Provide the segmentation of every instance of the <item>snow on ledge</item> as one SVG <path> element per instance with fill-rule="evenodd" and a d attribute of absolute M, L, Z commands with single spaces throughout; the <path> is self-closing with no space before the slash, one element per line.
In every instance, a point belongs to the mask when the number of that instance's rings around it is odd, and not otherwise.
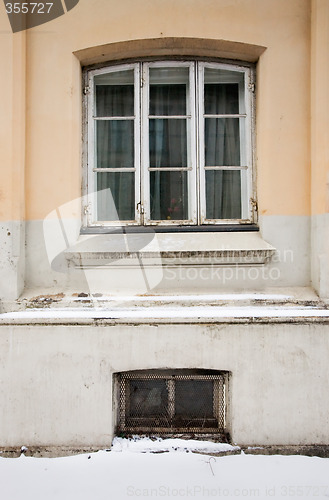
<path fill-rule="evenodd" d="M 70 319 L 74 320 L 81 319 L 108 319 L 129 320 L 181 318 L 191 319 L 200 318 L 206 319 L 241 318 L 321 318 L 329 318 L 329 309 L 309 307 L 249 306 L 202 306 L 196 306 L 166 307 L 161 306 L 155 307 L 139 307 L 108 309 L 95 308 L 85 309 L 78 308 L 52 309 L 32 309 L 21 311 L 0 314 L 0 322 L 11 320 L 24 320 L 45 319 L 53 320 Z"/>
<path fill-rule="evenodd" d="M 217 443 L 209 441 L 194 440 L 190 439 L 188 440 L 176 438 L 164 439 L 158 437 L 153 439 L 146 437 L 134 436 L 131 439 L 115 437 L 113 441 L 111 451 L 116 452 L 133 452 L 142 453 L 151 452 L 152 453 L 179 451 L 184 452 L 191 451 L 196 451 L 204 453 L 218 453 L 239 451 L 241 447 L 223 443 Z"/>

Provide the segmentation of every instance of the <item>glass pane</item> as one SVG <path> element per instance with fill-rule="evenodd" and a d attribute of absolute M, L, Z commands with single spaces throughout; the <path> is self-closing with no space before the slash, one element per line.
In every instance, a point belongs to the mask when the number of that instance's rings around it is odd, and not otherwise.
<path fill-rule="evenodd" d="M 97 220 L 102 221 L 119 221 L 135 220 L 135 176 L 134 172 L 111 172 L 101 173 L 97 172 L 97 211 L 98 215 Z"/>
<path fill-rule="evenodd" d="M 241 166 L 240 149 L 240 125 L 243 126 L 242 118 L 205 118 L 205 166 Z"/>
<path fill-rule="evenodd" d="M 242 93 L 244 86 L 244 72 L 232 71 L 217 68 L 205 68 L 204 72 L 205 96 L 205 114 L 226 114 L 245 113 L 245 108 L 244 99 L 239 98 L 239 87 Z"/>
<path fill-rule="evenodd" d="M 182 115 L 186 115 L 186 85 L 177 85 L 169 84 L 167 85 L 150 85 L 150 109 L 149 114 L 159 116 Z"/>
<path fill-rule="evenodd" d="M 205 114 L 239 114 L 239 101 L 238 84 L 205 84 L 204 92 L 205 92 L 204 99 L 205 97 Z"/>
<path fill-rule="evenodd" d="M 101 120 L 96 122 L 97 161 L 95 166 L 98 168 L 134 168 L 134 120 L 129 120 L 105 121 Z"/>
<path fill-rule="evenodd" d="M 188 418 L 210 418 L 214 416 L 213 407 L 213 381 L 177 380 L 175 384 L 175 415 L 178 416 Z"/>
<path fill-rule="evenodd" d="M 241 170 L 207 170 L 206 173 L 206 219 L 241 219 Z"/>
<path fill-rule="evenodd" d="M 152 416 L 155 417 L 168 416 L 168 392 L 165 380 L 133 380 L 129 382 L 129 407 L 127 416 L 132 417 L 148 417 Z"/>
<path fill-rule="evenodd" d="M 151 216 L 151 220 L 188 220 L 188 202 L 187 179 L 187 172 L 163 171 L 152 171 L 150 174 L 150 194 Z"/>
<path fill-rule="evenodd" d="M 96 116 L 100 117 L 105 116 L 111 117 L 134 116 L 134 71 L 132 70 L 104 74 L 95 76 L 96 108 Z"/>
<path fill-rule="evenodd" d="M 150 160 L 150 167 L 187 167 L 187 133 L 186 120 L 182 119 L 150 119 L 149 124 L 149 138 Z"/>
<path fill-rule="evenodd" d="M 189 68 L 187 67 L 175 68 L 150 68 L 150 101 L 149 114 L 157 116 L 187 115 L 187 99 L 189 80 Z"/>

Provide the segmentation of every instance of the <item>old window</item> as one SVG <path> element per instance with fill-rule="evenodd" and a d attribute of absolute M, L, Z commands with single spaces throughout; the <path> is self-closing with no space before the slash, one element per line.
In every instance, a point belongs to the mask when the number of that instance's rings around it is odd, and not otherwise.
<path fill-rule="evenodd" d="M 170 371 L 150 371 L 128 372 L 120 374 L 118 378 L 119 406 L 119 418 L 118 431 L 140 433 L 146 432 L 169 433 L 226 433 L 226 408 L 227 374 L 222 372 L 190 371 Z"/>
<path fill-rule="evenodd" d="M 251 90 L 252 72 L 250 67 L 198 61 L 164 61 L 126 64 L 87 71 L 87 98 L 88 168 L 86 184 L 88 195 L 85 226 L 102 225 L 195 225 L 252 222 L 251 200 L 252 196 L 252 95 Z"/>

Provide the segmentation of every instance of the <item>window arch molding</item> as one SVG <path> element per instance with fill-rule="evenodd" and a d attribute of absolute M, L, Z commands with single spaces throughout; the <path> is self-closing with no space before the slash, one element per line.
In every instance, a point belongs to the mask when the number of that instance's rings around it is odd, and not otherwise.
<path fill-rule="evenodd" d="M 79 61 L 82 67 L 101 64 L 107 64 L 111 62 L 152 57 L 160 59 L 163 57 L 174 57 L 178 56 L 185 57 L 189 56 L 194 57 L 223 59 L 256 63 L 266 49 L 264 46 L 220 39 L 212 39 L 185 37 L 163 37 L 159 38 L 130 40 L 118 42 L 112 42 L 97 46 L 89 47 L 75 51 L 74 54 Z"/>

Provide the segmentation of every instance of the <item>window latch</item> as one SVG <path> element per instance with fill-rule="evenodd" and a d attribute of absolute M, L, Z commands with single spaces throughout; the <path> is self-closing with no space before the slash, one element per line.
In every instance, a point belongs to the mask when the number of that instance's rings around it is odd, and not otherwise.
<path fill-rule="evenodd" d="M 256 199 L 254 198 L 250 198 L 250 202 L 252 209 L 252 210 L 256 215 L 258 212 L 258 204 Z"/>
<path fill-rule="evenodd" d="M 86 205 L 83 207 L 84 216 L 85 215 L 86 215 L 90 213 L 90 203 Z"/>
<path fill-rule="evenodd" d="M 144 213 L 144 207 L 141 201 L 137 203 L 136 208 L 139 214 L 140 213 L 142 216 Z"/>

